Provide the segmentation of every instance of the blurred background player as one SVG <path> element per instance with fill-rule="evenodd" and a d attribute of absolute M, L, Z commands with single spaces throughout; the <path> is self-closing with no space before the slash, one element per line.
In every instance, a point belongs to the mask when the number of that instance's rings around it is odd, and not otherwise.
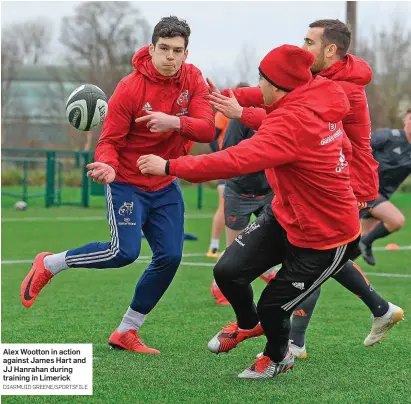
<path fill-rule="evenodd" d="M 226 180 L 217 180 L 218 206 L 213 218 L 212 224 L 210 245 L 206 256 L 209 258 L 213 258 L 218 259 L 219 255 L 219 249 L 220 239 L 224 229 L 224 225 L 225 221 L 224 216 L 224 200 L 223 196 Z M 215 115 L 216 137 L 210 144 L 211 152 L 216 152 L 222 150 L 223 143 L 226 131 L 229 121 L 221 112 L 217 111 Z M 248 87 L 248 83 L 242 82 L 237 84 L 236 88 Z"/>
<path fill-rule="evenodd" d="M 206 256 L 209 258 L 214 258 L 218 260 L 220 239 L 224 229 L 224 202 L 223 195 L 225 183 L 225 180 L 218 180 L 217 184 L 218 200 L 218 206 L 212 221 L 211 238 L 209 248 Z M 229 120 L 229 119 L 219 112 L 215 113 L 215 119 L 216 135 L 214 140 L 210 143 L 210 147 L 213 153 L 214 152 L 221 150 L 223 141 Z"/>
<path fill-rule="evenodd" d="M 363 217 L 362 237 L 360 243 L 360 248 L 361 254 L 367 263 L 371 265 L 375 265 L 375 259 L 372 250 L 372 243 L 376 240 L 387 236 L 392 233 L 401 229 L 404 224 L 405 220 L 404 216 L 399 209 L 392 204 L 389 199 L 402 183 L 411 173 L 411 107 L 407 112 L 404 118 L 404 129 L 380 129 L 371 135 L 371 144 L 375 158 L 379 163 L 379 196 L 375 204 L 367 212 Z"/>
<path fill-rule="evenodd" d="M 24 306 L 30 307 L 42 289 L 52 277 L 64 270 L 74 268 L 118 268 L 133 263 L 140 254 L 142 229 L 153 253 L 152 261 L 138 281 L 132 301 L 119 326 L 109 338 L 109 347 L 143 353 L 158 354 L 158 350 L 145 346 L 137 332 L 149 312 L 153 309 L 169 286 L 181 261 L 184 235 L 184 204 L 182 194 L 176 178 L 171 176 L 164 178 L 143 176 L 135 164 L 141 154 L 153 152 L 167 158 L 174 158 L 187 154 L 194 141 L 209 143 L 215 137 L 214 116 L 208 98 L 208 90 L 200 71 L 193 65 L 184 63 L 188 55 L 187 47 L 191 31 L 185 20 L 180 20 L 176 17 L 164 17 L 154 28 L 151 44 L 139 50 L 133 58 L 134 71 L 121 80 L 109 101 L 108 114 L 104 122 L 103 130 L 96 149 L 95 162 L 87 166 L 90 170 L 87 175 L 97 182 L 106 185 L 106 198 L 111 237 L 111 242 L 94 242 L 81 247 L 56 254 L 44 252 L 37 255 L 30 271 L 21 285 L 21 299 Z"/>
<path fill-rule="evenodd" d="M 273 197 L 273 193 L 263 170 L 259 172 L 240 176 L 226 180 L 226 185 L 224 191 L 224 214 L 226 230 L 226 248 L 238 237 L 248 225 L 253 214 L 257 217 L 262 211 L 265 205 L 271 204 Z M 237 145 L 243 140 L 251 138 L 255 132 L 244 125 L 238 120 L 231 120 L 228 125 L 223 142 L 222 150 Z M 221 291 L 213 278 L 211 289 L 211 293 L 217 304 L 224 305 L 230 304 Z M 264 274 L 260 276 L 263 280 L 267 282 L 275 276 L 275 272 L 271 269 Z"/>

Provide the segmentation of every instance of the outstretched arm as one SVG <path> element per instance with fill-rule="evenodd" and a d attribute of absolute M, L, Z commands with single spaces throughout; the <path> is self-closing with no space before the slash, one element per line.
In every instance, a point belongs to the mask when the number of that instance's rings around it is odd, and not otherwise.
<path fill-rule="evenodd" d="M 243 141 L 237 145 L 213 154 L 196 156 L 184 156 L 177 159 L 166 161 L 157 156 L 150 155 L 140 157 L 137 163 L 141 172 L 146 175 L 173 175 L 192 182 L 202 182 L 214 179 L 222 179 L 256 172 L 294 161 L 298 152 L 292 129 L 290 127 L 291 116 L 284 117 L 278 117 L 274 115 L 265 120 L 259 131 L 256 132 L 252 138 Z"/>

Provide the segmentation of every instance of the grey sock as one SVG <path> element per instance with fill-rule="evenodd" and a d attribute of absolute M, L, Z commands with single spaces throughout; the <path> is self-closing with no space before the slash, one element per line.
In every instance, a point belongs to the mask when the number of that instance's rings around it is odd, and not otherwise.
<path fill-rule="evenodd" d="M 383 222 L 380 222 L 367 234 L 362 237 L 361 240 L 362 240 L 364 244 L 369 245 L 373 243 L 376 240 L 380 238 L 386 237 L 387 235 L 391 234 L 389 230 L 387 230 Z"/>
<path fill-rule="evenodd" d="M 67 251 L 65 251 L 60 253 L 47 256 L 44 259 L 44 265 L 46 269 L 47 269 L 55 275 L 61 271 L 66 269 L 70 267 L 66 264 L 65 256 L 66 258 Z"/>
<path fill-rule="evenodd" d="M 122 320 L 118 328 L 119 333 L 120 332 L 125 332 L 131 329 L 136 330 L 141 327 L 144 322 L 146 315 L 133 310 L 129 307 Z"/>
<path fill-rule="evenodd" d="M 318 288 L 305 300 L 297 307 L 293 314 L 291 325 L 291 330 L 289 339 L 291 340 L 293 344 L 299 347 L 303 347 L 305 344 L 305 334 L 309 324 L 309 322 L 320 294 L 320 288 Z"/>

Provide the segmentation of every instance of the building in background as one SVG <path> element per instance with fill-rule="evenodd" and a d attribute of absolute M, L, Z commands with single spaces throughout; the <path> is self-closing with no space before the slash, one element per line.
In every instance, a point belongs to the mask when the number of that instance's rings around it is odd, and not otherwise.
<path fill-rule="evenodd" d="M 68 124 L 65 115 L 65 102 L 72 91 L 84 82 L 79 79 L 78 72 L 74 72 L 70 69 L 58 66 L 30 65 L 17 66 L 8 74 L 2 75 L 2 147 L 30 147 L 67 148 L 73 146 L 73 141 L 79 133 Z"/>

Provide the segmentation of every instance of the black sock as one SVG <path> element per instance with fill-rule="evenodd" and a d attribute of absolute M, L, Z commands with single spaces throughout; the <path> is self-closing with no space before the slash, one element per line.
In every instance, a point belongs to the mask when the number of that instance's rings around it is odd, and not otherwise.
<path fill-rule="evenodd" d="M 269 308 L 271 307 L 262 307 L 261 300 L 258 305 L 258 311 L 260 319 L 267 341 L 266 346 L 264 351 L 264 355 L 269 357 L 273 361 L 277 363 L 283 360 L 288 350 L 288 344 L 290 329 L 290 317 L 291 313 L 285 311 L 279 307 Z"/>
<path fill-rule="evenodd" d="M 229 300 L 236 314 L 237 322 L 239 328 L 245 330 L 250 330 L 254 328 L 259 323 L 259 319 L 256 307 L 253 301 L 253 293 L 251 285 L 247 285 L 248 292 L 243 294 L 244 298 L 243 302 L 232 305 L 232 300 Z M 251 298 L 246 299 L 246 295 L 250 296 Z"/>
<path fill-rule="evenodd" d="M 380 222 L 368 233 L 364 236 L 361 239 L 362 242 L 367 245 L 371 245 L 377 239 L 385 237 L 391 233 L 387 230 L 383 222 Z"/>
<path fill-rule="evenodd" d="M 290 339 L 294 345 L 299 347 L 303 347 L 305 343 L 305 335 L 312 315 L 318 299 L 320 295 L 321 290 L 322 289 L 318 288 L 305 300 L 294 310 L 291 325 Z"/>
<path fill-rule="evenodd" d="M 349 260 L 344 266 L 333 278 L 339 282 L 344 287 L 359 297 L 370 309 L 375 317 L 379 317 L 385 314 L 388 309 L 388 302 L 383 299 L 371 286 L 370 283 L 358 265 Z"/>

